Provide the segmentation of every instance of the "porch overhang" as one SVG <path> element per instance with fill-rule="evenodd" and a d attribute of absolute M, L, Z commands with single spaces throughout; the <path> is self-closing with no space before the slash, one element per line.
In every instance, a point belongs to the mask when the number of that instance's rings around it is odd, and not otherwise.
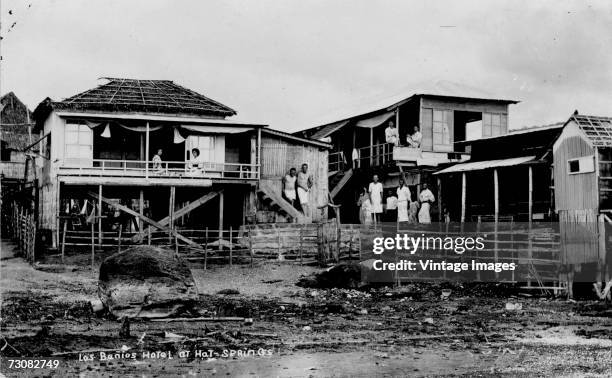
<path fill-rule="evenodd" d="M 217 126 L 234 127 L 263 128 L 268 126 L 264 124 L 240 122 L 221 119 L 180 116 L 175 116 L 141 113 L 124 113 L 102 112 L 81 112 L 56 110 L 56 114 L 60 117 L 65 118 L 95 119 L 98 120 L 138 120 L 145 121 L 164 122 L 180 124 Z"/>
<path fill-rule="evenodd" d="M 527 156 L 525 157 L 520 157 L 504 159 L 470 162 L 463 163 L 454 165 L 437 172 L 433 174 L 435 175 L 457 173 L 462 172 L 475 171 L 495 168 L 521 165 L 535 162 L 535 156 Z"/>

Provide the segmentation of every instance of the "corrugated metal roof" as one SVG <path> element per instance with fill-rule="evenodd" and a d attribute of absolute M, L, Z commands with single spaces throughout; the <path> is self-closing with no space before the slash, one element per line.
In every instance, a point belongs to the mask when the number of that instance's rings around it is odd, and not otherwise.
<path fill-rule="evenodd" d="M 574 121 L 586 135 L 595 147 L 612 147 L 612 118 L 606 117 L 573 114 L 569 121 Z"/>
<path fill-rule="evenodd" d="M 326 137 L 330 135 L 334 132 L 342 128 L 348 124 L 349 122 L 347 119 L 346 121 L 342 121 L 330 124 L 325 126 L 316 132 L 311 136 L 310 135 L 310 139 L 321 139 Z"/>
<path fill-rule="evenodd" d="M 505 159 L 470 162 L 458 164 L 452 166 L 442 170 L 433 174 L 444 174 L 462 172 L 470 171 L 481 170 L 499 167 L 513 166 L 523 164 L 534 160 L 536 156 L 528 156 L 524 157 L 521 157 Z"/>

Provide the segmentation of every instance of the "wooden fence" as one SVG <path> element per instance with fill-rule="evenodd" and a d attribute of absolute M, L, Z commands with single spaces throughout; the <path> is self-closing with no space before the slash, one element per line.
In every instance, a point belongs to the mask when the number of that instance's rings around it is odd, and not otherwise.
<path fill-rule="evenodd" d="M 35 262 L 36 256 L 37 224 L 36 219 L 32 211 L 21 206 L 14 202 L 4 207 L 4 217 L 3 221 L 6 222 L 6 226 L 5 231 L 8 237 L 16 241 L 19 253 L 24 256 L 27 261 L 32 264 Z"/>
<path fill-rule="evenodd" d="M 131 247 L 142 245 L 153 245 L 173 250 L 182 257 L 193 262 L 202 262 L 206 268 L 210 263 L 217 264 L 252 263 L 256 261 L 281 261 L 308 264 L 317 262 L 326 263 L 344 260 L 355 260 L 359 258 L 360 237 L 363 227 L 359 225 L 341 225 L 340 230 L 327 228 L 326 224 L 267 224 L 249 225 L 221 230 L 207 228 L 199 230 L 177 229 L 177 232 L 195 242 L 201 247 L 189 246 L 167 231 L 151 230 L 145 233 L 125 231 L 121 229 L 98 232 L 98 228 L 72 230 L 68 221 L 61 221 L 62 229 L 60 233 L 60 247 L 62 262 L 71 254 L 81 254 L 85 251 L 91 251 L 93 265 L 95 258 L 95 254 L 100 251 L 121 251 Z M 322 231 L 333 236 L 329 238 L 321 238 Z"/>

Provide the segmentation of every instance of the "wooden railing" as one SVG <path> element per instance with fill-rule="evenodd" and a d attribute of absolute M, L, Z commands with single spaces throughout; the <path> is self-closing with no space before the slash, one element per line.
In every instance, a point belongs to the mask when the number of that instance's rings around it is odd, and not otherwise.
<path fill-rule="evenodd" d="M 393 144 L 389 143 L 380 143 L 375 145 L 358 148 L 358 167 L 381 166 L 393 160 Z"/>
<path fill-rule="evenodd" d="M 328 156 L 328 172 L 333 172 L 344 171 L 346 163 L 347 163 L 344 152 L 343 151 L 339 151 L 339 152 L 330 153 Z"/>
<path fill-rule="evenodd" d="M 25 167 L 25 162 L 6 161 L 2 161 L 0 164 L 0 173 L 4 178 L 9 179 L 24 179 Z"/>
<path fill-rule="evenodd" d="M 259 165 L 255 164 L 229 163 L 203 162 L 166 161 L 155 163 L 150 161 L 99 159 L 66 159 L 59 166 L 60 175 L 83 176 L 137 177 L 166 178 L 190 178 L 194 179 L 209 178 L 238 179 L 246 179 L 255 180 L 259 179 Z"/>

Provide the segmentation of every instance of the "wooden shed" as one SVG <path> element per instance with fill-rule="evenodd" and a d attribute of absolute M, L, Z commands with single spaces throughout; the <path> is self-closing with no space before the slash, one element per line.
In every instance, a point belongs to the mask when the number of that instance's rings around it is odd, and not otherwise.
<path fill-rule="evenodd" d="M 560 222 L 596 222 L 598 214 L 612 211 L 612 118 L 574 114 L 566 123 L 561 134 L 553 145 L 554 165 L 555 209 L 558 213 Z"/>
<path fill-rule="evenodd" d="M 327 208 L 321 208 L 328 203 L 329 194 L 328 181 L 328 152 L 331 147 L 330 144 L 315 140 L 301 137 L 264 127 L 261 131 L 261 174 L 259 184 L 259 191 L 257 208 L 261 211 L 275 210 L 277 214 L 277 221 L 295 221 L 303 223 L 310 221 L 320 221 L 327 218 Z M 299 170 L 303 163 L 308 164 L 308 170 L 314 180 L 310 198 L 311 219 L 305 218 L 303 214 L 282 198 L 282 180 L 292 167 Z"/>

